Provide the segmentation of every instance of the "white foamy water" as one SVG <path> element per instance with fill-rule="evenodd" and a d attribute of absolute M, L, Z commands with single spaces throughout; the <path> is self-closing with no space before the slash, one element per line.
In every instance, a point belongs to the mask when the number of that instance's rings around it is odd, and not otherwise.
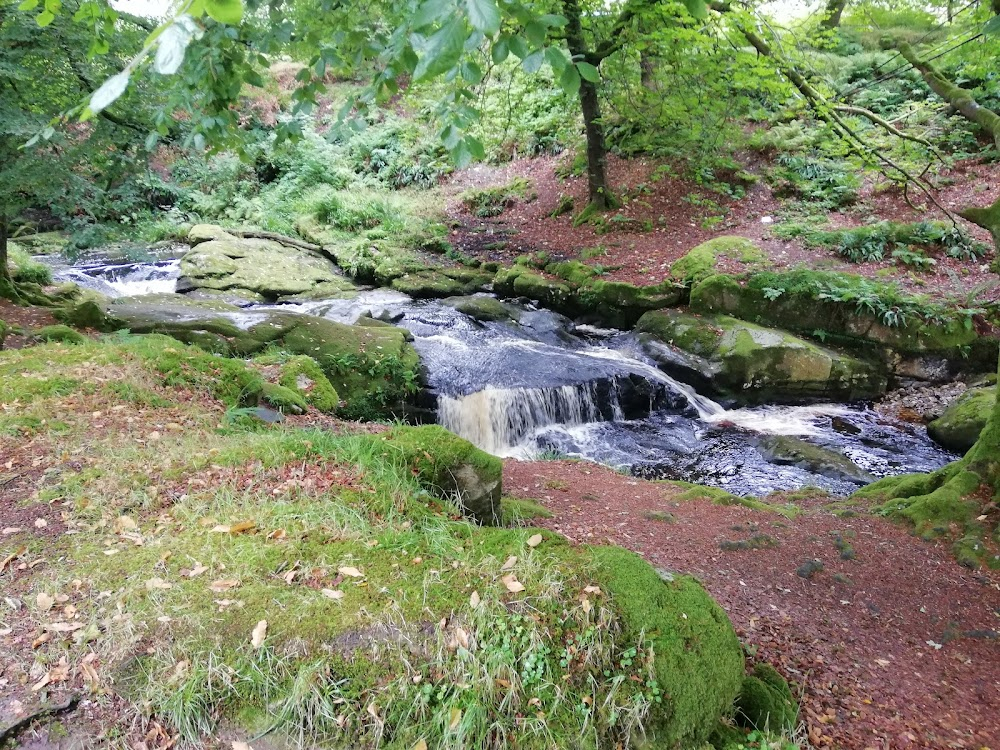
<path fill-rule="evenodd" d="M 59 270 L 53 276 L 58 281 L 75 283 L 84 288 L 90 289 L 115 298 L 163 293 L 174 293 L 179 275 L 179 260 L 171 260 L 153 264 L 126 264 L 103 266 L 98 269 L 70 268 Z"/>

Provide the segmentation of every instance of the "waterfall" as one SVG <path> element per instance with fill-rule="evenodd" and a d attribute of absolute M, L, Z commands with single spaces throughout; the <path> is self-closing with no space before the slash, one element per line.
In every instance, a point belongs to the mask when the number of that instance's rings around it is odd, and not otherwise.
<path fill-rule="evenodd" d="M 438 417 L 441 425 L 490 453 L 501 456 L 513 456 L 531 435 L 540 428 L 555 425 L 571 426 L 600 421 L 621 419 L 623 415 L 616 388 L 611 388 L 611 398 L 606 394 L 600 396 L 596 382 L 546 388 L 524 388 L 508 389 L 491 387 L 463 396 L 440 396 L 438 402 Z"/>
<path fill-rule="evenodd" d="M 73 267 L 60 270 L 54 274 L 55 280 L 73 282 L 80 286 L 115 298 L 160 293 L 171 293 L 175 291 L 179 274 L 179 261 L 171 260 L 150 264 L 125 264 L 95 267 Z"/>

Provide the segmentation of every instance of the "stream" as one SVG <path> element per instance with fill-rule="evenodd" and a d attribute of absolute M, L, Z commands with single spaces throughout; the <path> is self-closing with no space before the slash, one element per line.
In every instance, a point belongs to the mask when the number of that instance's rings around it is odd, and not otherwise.
<path fill-rule="evenodd" d="M 351 298 L 281 305 L 281 309 L 353 324 L 361 315 L 371 315 L 409 330 L 427 371 L 428 384 L 437 400 L 437 422 L 494 455 L 519 459 L 570 457 L 598 462 L 645 478 L 685 480 L 715 486 L 742 496 L 817 486 L 837 495 L 849 494 L 865 482 L 865 478 L 774 456 L 769 447 L 784 435 L 846 456 L 871 479 L 900 473 L 933 471 L 956 457 L 930 441 L 923 427 L 890 419 L 863 405 L 829 404 L 728 409 L 660 371 L 631 333 L 579 325 L 558 314 L 528 305 L 511 305 L 520 312 L 518 322 L 480 322 L 436 300 L 415 300 L 393 290 L 375 289 Z M 115 297 L 175 292 L 179 261 L 169 259 L 144 263 L 94 261 L 55 269 L 55 277 Z M 275 307 L 257 304 L 248 310 Z"/>

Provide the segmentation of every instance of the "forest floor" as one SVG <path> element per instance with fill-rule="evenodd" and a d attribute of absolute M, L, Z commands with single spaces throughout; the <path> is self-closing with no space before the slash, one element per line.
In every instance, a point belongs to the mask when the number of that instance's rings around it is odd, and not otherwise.
<path fill-rule="evenodd" d="M 532 462 L 506 461 L 504 482 L 507 495 L 539 500 L 553 516 L 537 522 L 579 543 L 615 543 L 637 552 L 657 568 L 695 575 L 726 610 L 751 656 L 774 664 L 798 689 L 810 743 L 816 747 L 886 750 L 890 748 L 997 748 L 1000 743 L 1000 574 L 960 568 L 944 545 L 915 539 L 907 530 L 856 508 L 835 513 L 828 496 L 794 498 L 800 513 L 791 517 L 736 505 L 718 505 L 707 499 L 680 500 L 674 486 L 627 477 L 602 466 L 570 461 Z M 820 560 L 823 569 L 810 572 L 801 566 Z"/>
<path fill-rule="evenodd" d="M 1000 299 L 1000 278 L 988 269 L 989 259 L 973 262 L 938 256 L 934 267 L 926 271 L 895 263 L 892 257 L 880 262 L 850 263 L 827 248 L 808 248 L 802 239 L 782 239 L 774 230 L 783 223 L 803 222 L 822 225 L 821 213 L 803 201 L 778 198 L 763 178 L 749 188 L 744 198 L 734 199 L 672 174 L 661 161 L 638 158 L 626 160 L 608 157 L 609 180 L 624 198 L 624 207 L 610 215 L 609 231 L 589 223 L 574 228 L 573 219 L 586 204 L 586 177 L 560 177 L 565 156 L 517 160 L 502 166 L 477 165 L 455 173 L 447 186 L 454 190 L 496 187 L 521 177 L 530 181 L 532 198 L 518 201 L 496 218 L 478 218 L 467 211 L 457 199 L 448 206 L 449 217 L 457 224 L 451 239 L 465 254 L 509 264 L 529 252 L 547 252 L 554 259 L 582 258 L 607 269 L 606 278 L 641 284 L 656 284 L 669 277 L 669 266 L 696 245 L 721 235 L 737 235 L 753 239 L 767 255 L 769 270 L 800 268 L 842 271 L 896 282 L 904 289 L 939 299 L 968 303 L 971 292 L 979 304 Z M 825 214 L 826 228 L 856 227 L 886 220 L 909 222 L 946 219 L 942 212 L 910 192 L 911 206 L 899 190 L 879 190 L 870 182 L 862 188 L 857 204 Z M 1000 198 L 1000 165 L 963 161 L 941 173 L 937 202 L 953 211 L 972 206 L 985 206 Z M 749 171 L 760 176 L 769 164 L 758 156 L 744 159 Z M 961 227 L 977 240 L 990 244 L 989 234 L 963 220 Z M 564 197 L 572 197 L 574 209 L 560 216 L 550 216 Z M 743 271 L 741 262 L 731 259 L 721 270 L 735 272 Z"/>

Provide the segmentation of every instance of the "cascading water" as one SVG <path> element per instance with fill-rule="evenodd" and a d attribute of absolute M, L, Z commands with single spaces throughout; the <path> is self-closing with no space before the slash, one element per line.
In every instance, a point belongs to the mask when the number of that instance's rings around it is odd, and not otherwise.
<path fill-rule="evenodd" d="M 495 455 L 528 459 L 548 452 L 597 461 L 650 477 L 675 478 L 713 484 L 738 494 L 759 494 L 814 484 L 841 494 L 855 489 L 858 482 L 770 460 L 760 443 L 768 436 L 796 436 L 847 457 L 872 476 L 933 470 L 954 458 L 928 440 L 924 429 L 889 420 L 866 408 L 834 404 L 792 407 L 778 406 L 728 409 L 660 371 L 631 334 L 577 325 L 550 311 L 512 305 L 517 322 L 480 322 L 438 301 L 416 301 L 392 290 L 379 289 L 340 299 L 285 305 L 283 309 L 349 323 L 369 314 L 410 330 L 438 402 L 438 422 Z M 91 265 L 58 271 L 57 276 L 116 297 L 174 291 L 179 268 L 176 260 L 149 264 Z M 269 309 L 262 304 L 239 314 L 252 317 Z"/>
<path fill-rule="evenodd" d="M 179 272 L 179 260 L 166 260 L 154 263 L 124 263 L 112 265 L 96 264 L 71 267 L 55 270 L 54 279 L 61 282 L 73 282 L 86 289 L 93 290 L 114 298 L 162 293 L 171 293 L 175 291 Z"/>

